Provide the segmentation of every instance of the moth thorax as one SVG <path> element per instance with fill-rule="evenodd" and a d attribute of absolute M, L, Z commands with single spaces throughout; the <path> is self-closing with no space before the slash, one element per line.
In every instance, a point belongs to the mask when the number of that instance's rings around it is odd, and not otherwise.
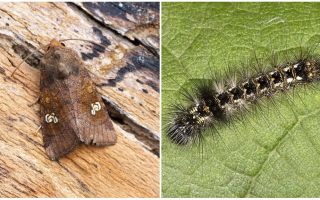
<path fill-rule="evenodd" d="M 98 102 L 94 102 L 96 103 L 92 103 L 91 106 L 91 113 L 93 116 L 96 115 L 96 112 L 101 110 L 101 104 Z"/>
<path fill-rule="evenodd" d="M 66 63 L 59 63 L 57 67 L 57 68 L 59 72 L 59 74 L 63 75 L 64 76 L 68 76 L 70 73 L 71 75 L 72 69 L 68 64 L 68 66 L 64 64 Z"/>
<path fill-rule="evenodd" d="M 74 74 L 78 74 L 80 65 L 82 65 L 81 60 L 76 53 L 73 52 L 67 49 L 54 46 L 48 52 L 42 62 L 48 71 L 52 73 L 54 77 L 61 79 L 67 78 L 69 75 Z"/>
<path fill-rule="evenodd" d="M 79 65 L 73 64 L 75 63 L 71 64 L 66 62 L 67 63 L 59 63 L 58 66 L 58 76 L 61 78 L 65 78 L 71 75 L 72 74 L 77 75 L 79 72 Z"/>

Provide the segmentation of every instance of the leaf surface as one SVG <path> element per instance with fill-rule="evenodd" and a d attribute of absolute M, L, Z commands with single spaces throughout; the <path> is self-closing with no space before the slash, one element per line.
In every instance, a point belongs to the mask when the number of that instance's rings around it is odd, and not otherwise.
<path fill-rule="evenodd" d="M 242 120 L 233 122 L 230 126 L 218 126 L 219 136 L 214 132 L 208 130 L 202 145 L 183 148 L 177 146 L 169 141 L 163 130 L 162 145 L 162 189 L 163 197 L 320 197 L 320 83 L 313 86 L 298 87 L 292 92 L 275 95 L 273 101 L 262 99 L 262 103 L 254 109 L 250 108 L 251 112 L 243 114 Z M 261 56 L 270 55 L 272 51 L 277 53 L 295 49 L 303 45 L 313 45 L 320 40 L 319 34 L 320 3 L 162 3 L 162 85 L 163 127 L 170 119 L 168 115 L 169 105 L 179 100 L 181 87 L 191 87 L 194 80 L 205 78 L 210 78 L 210 74 L 216 74 L 229 68 L 243 70 L 242 62 L 246 62 L 254 54 Z"/>

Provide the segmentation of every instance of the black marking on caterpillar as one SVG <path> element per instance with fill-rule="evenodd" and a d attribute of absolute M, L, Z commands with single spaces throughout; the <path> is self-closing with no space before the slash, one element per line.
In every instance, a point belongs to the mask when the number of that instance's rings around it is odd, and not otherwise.
<path fill-rule="evenodd" d="M 165 130 L 169 139 L 179 145 L 185 145 L 203 140 L 203 134 L 206 129 L 212 127 L 214 128 L 217 123 L 229 123 L 233 116 L 241 110 L 247 110 L 248 105 L 257 103 L 262 97 L 272 97 L 275 93 L 288 91 L 298 85 L 306 85 L 320 80 L 320 57 L 308 51 L 303 52 L 301 48 L 298 56 L 295 56 L 293 60 L 279 63 L 280 64 L 272 64 L 272 68 L 268 70 L 257 70 L 258 72 L 252 75 L 242 74 L 242 78 L 237 81 L 234 77 L 231 82 L 223 81 L 217 81 L 213 79 L 205 79 L 194 85 L 192 91 L 184 90 L 182 93 L 187 103 L 186 105 L 180 104 L 175 104 L 171 106 L 171 121 L 166 125 Z"/>

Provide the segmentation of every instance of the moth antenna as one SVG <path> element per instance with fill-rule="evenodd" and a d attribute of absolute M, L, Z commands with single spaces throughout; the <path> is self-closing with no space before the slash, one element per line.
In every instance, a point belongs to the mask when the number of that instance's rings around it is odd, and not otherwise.
<path fill-rule="evenodd" d="M 33 55 L 37 52 L 39 51 L 41 54 L 40 49 L 43 49 L 47 46 L 49 45 L 40 45 L 40 47 L 36 49 L 27 55 L 17 66 L 12 73 L 10 77 L 13 77 L 15 73 L 19 68 L 29 57 Z"/>
<path fill-rule="evenodd" d="M 36 50 L 35 50 L 27 55 L 16 67 L 10 76 L 11 77 L 13 77 L 15 73 L 24 62 L 31 56 L 35 54 L 38 50 L 37 48 Z"/>
<path fill-rule="evenodd" d="M 59 42 L 72 41 L 82 41 L 86 42 L 91 43 L 104 48 L 108 51 L 110 51 L 108 48 L 108 46 L 94 42 L 94 41 L 83 39 L 69 38 L 71 39 L 63 39 L 59 40 Z"/>

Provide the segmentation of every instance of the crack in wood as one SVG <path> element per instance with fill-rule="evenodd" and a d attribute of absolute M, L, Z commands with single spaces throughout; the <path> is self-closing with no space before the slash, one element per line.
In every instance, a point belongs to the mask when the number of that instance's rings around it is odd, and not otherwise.
<path fill-rule="evenodd" d="M 148 147 L 146 149 L 159 157 L 159 142 L 160 138 L 159 137 L 156 133 L 149 129 L 143 126 L 138 123 L 133 119 L 129 117 L 128 118 L 129 114 L 125 113 L 121 108 L 105 96 L 102 96 L 103 100 L 107 107 L 110 117 L 115 121 L 119 123 L 122 129 L 133 134 L 136 138 L 137 139 Z"/>
<path fill-rule="evenodd" d="M 156 50 L 151 47 L 148 46 L 143 43 L 138 39 L 136 38 L 133 40 L 132 40 L 128 37 L 119 33 L 119 32 L 106 24 L 102 18 L 100 22 L 96 17 L 89 13 L 80 6 L 74 3 L 67 3 L 70 7 L 71 8 L 86 15 L 89 18 L 99 25 L 115 34 L 117 36 L 129 42 L 135 46 L 139 46 L 140 45 L 144 47 L 146 49 L 152 54 L 158 58 L 159 58 L 159 55 Z"/>

